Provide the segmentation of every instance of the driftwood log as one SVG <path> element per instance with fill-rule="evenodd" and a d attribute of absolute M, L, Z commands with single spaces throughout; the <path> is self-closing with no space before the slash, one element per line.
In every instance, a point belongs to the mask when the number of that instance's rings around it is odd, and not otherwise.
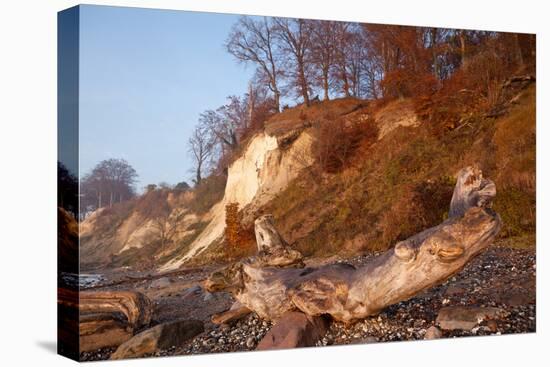
<path fill-rule="evenodd" d="M 233 304 L 229 310 L 219 313 L 212 315 L 211 319 L 212 323 L 219 325 L 224 324 L 231 324 L 241 319 L 251 313 L 252 311 L 237 301 Z"/>
<path fill-rule="evenodd" d="M 468 166 L 459 172 L 450 207 L 448 219 L 436 226 L 425 230 L 397 244 L 385 253 L 359 268 L 346 264 L 335 264 L 312 268 L 304 268 L 302 258 L 284 242 L 274 227 L 271 216 L 260 217 L 255 223 L 259 255 L 241 261 L 211 275 L 205 282 L 206 289 L 210 291 L 226 290 L 231 292 L 238 301 L 265 319 L 277 319 L 289 311 L 298 310 L 310 316 L 329 315 L 336 320 L 349 322 L 375 314 L 390 305 L 405 300 L 426 289 L 441 283 L 459 271 L 475 256 L 491 244 L 501 227 L 501 218 L 490 208 L 491 200 L 497 193 L 493 181 L 483 178 L 481 170 Z"/>
<path fill-rule="evenodd" d="M 80 347 L 81 352 L 95 350 L 100 348 L 118 346 L 132 337 L 134 333 L 148 326 L 151 320 L 152 310 L 152 304 L 146 296 L 138 292 L 124 291 L 80 291 L 78 308 L 80 312 L 79 321 Z"/>

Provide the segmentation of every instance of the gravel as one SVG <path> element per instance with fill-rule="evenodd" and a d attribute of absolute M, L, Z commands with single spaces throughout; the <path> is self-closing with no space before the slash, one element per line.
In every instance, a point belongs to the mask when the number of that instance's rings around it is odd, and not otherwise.
<path fill-rule="evenodd" d="M 484 252 L 472 261 L 459 273 L 442 284 L 417 295 L 413 298 L 388 307 L 379 314 L 351 324 L 333 322 L 324 337 L 317 342 L 318 346 L 414 340 L 423 340 L 429 328 L 437 326 L 435 321 L 441 308 L 449 306 L 469 306 L 498 307 L 504 311 L 498 319 L 482 321 L 471 330 L 440 331 L 443 338 L 524 333 L 536 331 L 535 283 L 536 275 L 536 259 L 534 251 L 520 250 L 494 246 Z M 217 326 L 207 321 L 205 331 L 183 346 L 177 346 L 155 353 L 160 356 L 229 352 L 253 350 L 271 327 L 273 323 L 261 319 L 253 313 L 232 325 Z M 202 307 L 201 314 L 206 321 L 206 315 L 221 311 L 219 304 L 223 299 L 224 307 L 228 307 L 231 301 L 228 295 L 210 301 L 208 307 L 198 306 L 206 298 L 202 295 L 198 297 L 193 307 Z M 344 261 L 359 267 L 380 254 L 369 254 Z M 97 351 L 101 356 L 93 353 L 83 354 L 85 360 L 107 359 L 112 350 Z M 172 309 L 178 308 L 177 297 L 171 297 L 163 300 L 159 305 L 168 306 Z M 168 317 L 172 312 L 163 311 L 163 319 Z M 189 305 L 184 306 L 180 304 L 179 307 L 189 311 Z"/>

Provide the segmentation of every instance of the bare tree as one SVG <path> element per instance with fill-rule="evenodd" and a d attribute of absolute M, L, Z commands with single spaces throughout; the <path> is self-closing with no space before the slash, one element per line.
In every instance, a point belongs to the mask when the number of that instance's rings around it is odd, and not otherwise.
<path fill-rule="evenodd" d="M 318 70 L 316 77 L 317 84 L 323 91 L 325 100 L 329 100 L 330 80 L 330 75 L 335 63 L 336 55 L 336 33 L 338 25 L 338 22 L 319 20 L 310 20 L 311 34 L 311 40 L 312 60 Z"/>
<path fill-rule="evenodd" d="M 292 84 L 296 88 L 303 99 L 304 103 L 308 106 L 310 105 L 310 100 L 309 96 L 310 84 L 308 77 L 309 70 L 311 66 L 311 23 L 303 19 L 277 18 L 272 18 L 275 24 L 276 36 L 281 43 L 281 48 L 282 54 L 289 62 L 292 71 L 290 75 Z"/>
<path fill-rule="evenodd" d="M 348 75 L 349 85 L 351 94 L 356 97 L 362 97 L 363 85 L 364 82 L 370 82 L 370 80 L 365 78 L 368 72 L 367 67 L 372 66 L 364 61 L 369 59 L 369 55 L 361 29 L 355 22 L 349 25 L 349 33 L 346 40 L 345 70 Z"/>
<path fill-rule="evenodd" d="M 99 162 L 82 180 L 80 189 L 81 195 L 81 206 L 85 211 L 94 210 L 101 207 L 107 206 L 111 207 L 115 203 L 124 201 L 129 199 L 135 195 L 135 184 L 138 176 L 134 168 L 125 159 L 110 159 Z"/>
<path fill-rule="evenodd" d="M 338 22 L 335 26 L 335 42 L 336 44 L 335 61 L 334 78 L 337 82 L 339 88 L 345 97 L 349 97 L 351 95 L 350 90 L 350 83 L 348 69 L 348 56 L 351 42 L 350 23 Z"/>
<path fill-rule="evenodd" d="M 201 182 L 203 175 L 208 167 L 207 165 L 212 156 L 214 146 L 214 142 L 209 131 L 203 120 L 203 122 L 196 126 L 191 136 L 188 141 L 188 149 L 194 160 L 195 166 L 194 170 L 195 174 L 194 184 L 197 185 Z"/>
<path fill-rule="evenodd" d="M 257 21 L 243 15 L 234 26 L 225 44 L 227 51 L 240 61 L 245 62 L 253 62 L 257 67 L 262 79 L 265 79 L 269 88 L 274 96 L 274 102 L 278 112 L 280 109 L 280 104 L 281 92 L 279 88 L 279 79 L 282 75 L 277 57 L 277 47 L 275 43 L 273 31 L 273 26 L 270 20 L 266 17 Z"/>
<path fill-rule="evenodd" d="M 182 223 L 186 213 L 184 209 L 178 208 L 180 209 L 167 210 L 153 218 L 152 222 L 153 226 L 157 231 L 160 244 L 161 251 L 166 249 L 167 245 L 173 242 L 180 229 Z"/>

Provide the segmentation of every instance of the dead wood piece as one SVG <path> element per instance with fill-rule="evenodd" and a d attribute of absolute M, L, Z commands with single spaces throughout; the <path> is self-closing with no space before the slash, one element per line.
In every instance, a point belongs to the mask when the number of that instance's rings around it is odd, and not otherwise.
<path fill-rule="evenodd" d="M 492 199 L 496 196 L 496 186 L 492 181 L 484 178 L 480 169 L 476 167 L 469 167 L 462 169 L 458 176 L 450 206 L 449 217 L 459 217 L 464 215 L 469 208 L 476 207 L 489 207 Z"/>
<path fill-rule="evenodd" d="M 252 311 L 238 302 L 236 302 L 229 310 L 216 314 L 214 314 L 211 318 L 212 323 L 219 325 L 224 324 L 232 324 L 243 318 L 251 313 Z"/>
<path fill-rule="evenodd" d="M 152 313 L 152 304 L 146 296 L 138 292 L 123 291 L 108 291 L 102 292 L 86 291 L 80 292 L 78 308 L 80 312 L 79 323 L 80 347 L 81 351 L 90 351 L 105 347 L 117 346 L 131 338 L 135 332 L 149 325 Z"/>
<path fill-rule="evenodd" d="M 122 313 L 126 318 L 128 325 L 134 329 L 138 329 L 148 325 L 151 321 L 152 307 L 151 301 L 143 294 L 139 292 L 125 291 L 101 291 L 97 292 L 91 291 L 80 292 L 79 299 L 79 306 L 81 317 L 90 314 L 115 313 Z"/>
<path fill-rule="evenodd" d="M 249 259 L 248 263 L 253 264 L 257 267 L 266 267 L 270 266 L 277 267 L 287 267 L 292 266 L 303 267 L 303 255 L 298 251 L 289 246 L 275 228 L 272 215 L 265 215 L 255 219 L 255 232 L 258 250 L 258 255 Z"/>
<path fill-rule="evenodd" d="M 236 263 L 211 275 L 204 284 L 208 291 L 229 290 L 239 302 L 265 319 L 276 320 L 289 311 L 298 310 L 310 316 L 330 315 L 337 320 L 349 322 L 375 314 L 387 306 L 407 299 L 424 290 L 441 283 L 462 269 L 473 257 L 490 245 L 501 227 L 501 218 L 490 208 L 491 200 L 496 194 L 494 182 L 483 178 L 480 170 L 474 167 L 468 167 L 460 171 L 450 207 L 449 218 L 437 226 L 425 230 L 397 244 L 391 249 L 359 268 L 344 264 L 335 264 L 312 268 L 283 268 L 267 265 L 254 258 Z M 261 225 L 258 232 L 260 249 L 280 246 L 279 237 L 270 218 L 258 221 Z"/>

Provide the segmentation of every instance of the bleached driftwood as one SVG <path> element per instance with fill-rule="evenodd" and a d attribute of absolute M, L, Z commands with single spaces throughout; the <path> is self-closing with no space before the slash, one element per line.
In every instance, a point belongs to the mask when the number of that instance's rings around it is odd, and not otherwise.
<path fill-rule="evenodd" d="M 419 233 L 404 241 L 398 243 L 391 249 L 359 268 L 346 264 L 335 264 L 312 268 L 281 268 L 270 265 L 269 255 L 272 244 L 280 252 L 293 253 L 274 229 L 258 228 L 272 225 L 271 218 L 262 217 L 256 223 L 256 233 L 261 235 L 259 243 L 260 251 L 259 255 L 234 264 L 211 275 L 204 284 L 209 291 L 227 290 L 231 292 L 238 301 L 264 318 L 277 319 L 286 312 L 297 309 L 311 316 L 328 314 L 337 320 L 348 322 L 374 314 L 392 304 L 405 300 L 426 289 L 441 283 L 459 271 L 477 254 L 491 244 L 501 226 L 501 218 L 489 208 L 491 200 L 497 193 L 493 182 L 483 178 L 480 169 L 468 167 L 460 171 L 450 207 L 449 218 L 440 224 Z M 288 263 L 293 264 L 294 255 L 286 258 Z"/>
<path fill-rule="evenodd" d="M 258 255 L 250 259 L 256 267 L 304 267 L 302 254 L 289 246 L 280 235 L 274 225 L 272 215 L 264 215 L 255 220 L 255 233 L 258 250 Z"/>

